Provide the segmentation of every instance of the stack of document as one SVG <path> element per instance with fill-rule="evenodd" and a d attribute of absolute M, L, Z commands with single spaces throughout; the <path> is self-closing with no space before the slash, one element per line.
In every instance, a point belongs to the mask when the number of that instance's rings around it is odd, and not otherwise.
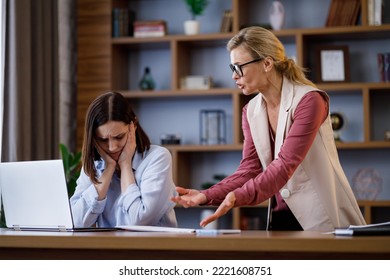
<path fill-rule="evenodd" d="M 194 233 L 198 235 L 208 235 L 229 234 L 237 234 L 241 233 L 241 230 L 237 229 L 198 229 L 186 228 L 170 227 L 148 226 L 130 226 L 125 225 L 121 226 L 117 226 L 117 228 L 125 230 L 141 232 L 162 232 L 183 233 Z"/>
<path fill-rule="evenodd" d="M 351 236 L 363 236 L 384 235 L 390 235 L 390 222 L 383 222 L 385 223 L 380 223 L 365 225 L 362 226 L 352 225 L 347 228 L 336 228 L 334 232 L 332 232 L 336 235 Z"/>

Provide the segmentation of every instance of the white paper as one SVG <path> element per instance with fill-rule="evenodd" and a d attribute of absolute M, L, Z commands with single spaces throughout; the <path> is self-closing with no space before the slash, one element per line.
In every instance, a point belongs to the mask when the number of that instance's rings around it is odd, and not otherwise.
<path fill-rule="evenodd" d="M 122 226 L 117 226 L 117 228 L 131 231 L 144 232 L 162 232 L 183 233 L 195 233 L 198 235 L 209 235 L 230 234 L 237 234 L 241 233 L 241 230 L 237 229 L 196 229 L 186 228 L 170 227 L 148 226 L 125 225 L 124 225 Z"/>

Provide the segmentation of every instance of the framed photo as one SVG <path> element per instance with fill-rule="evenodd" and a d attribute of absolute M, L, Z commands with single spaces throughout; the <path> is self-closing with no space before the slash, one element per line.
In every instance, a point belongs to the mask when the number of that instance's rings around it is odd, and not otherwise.
<path fill-rule="evenodd" d="M 322 83 L 331 82 L 350 82 L 349 61 L 349 55 L 348 46 L 320 46 L 317 50 L 317 69 L 316 74 L 318 82 L 324 82 Z"/>

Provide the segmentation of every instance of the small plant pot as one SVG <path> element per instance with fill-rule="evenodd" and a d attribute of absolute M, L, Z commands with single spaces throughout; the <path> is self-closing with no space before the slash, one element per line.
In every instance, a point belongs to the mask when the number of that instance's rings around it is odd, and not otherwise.
<path fill-rule="evenodd" d="M 200 22 L 196 20 L 188 20 L 184 22 L 184 30 L 186 35 L 192 35 L 199 34 L 200 30 Z"/>

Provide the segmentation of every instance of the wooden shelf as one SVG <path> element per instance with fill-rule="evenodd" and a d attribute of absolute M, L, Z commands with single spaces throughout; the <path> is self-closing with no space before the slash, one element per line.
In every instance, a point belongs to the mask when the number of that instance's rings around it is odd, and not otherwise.
<path fill-rule="evenodd" d="M 214 88 L 207 90 L 164 90 L 142 91 L 134 91 L 118 90 L 127 97 L 132 99 L 135 98 L 154 98 L 177 97 L 184 98 L 188 97 L 205 96 L 203 97 L 212 96 L 216 96 L 221 95 L 219 96 L 228 95 L 239 94 L 236 89 L 228 88 Z"/>
<path fill-rule="evenodd" d="M 301 29 L 286 29 L 275 31 L 273 31 L 276 36 L 283 38 L 302 36 L 309 37 L 312 39 L 319 39 L 323 37 L 334 40 L 339 39 L 362 39 L 362 37 L 371 39 L 374 38 L 388 38 L 388 33 L 390 30 L 390 23 L 378 26 L 350 26 L 330 27 Z M 135 45 L 148 43 L 177 42 L 192 42 L 198 45 L 203 41 L 207 43 L 214 41 L 228 41 L 235 33 L 210 33 L 208 34 L 201 34 L 188 36 L 186 35 L 168 35 L 160 37 L 142 38 L 127 37 L 111 38 L 112 44 L 115 45 Z"/>
<path fill-rule="evenodd" d="M 112 44 L 115 45 L 127 45 L 138 44 L 151 43 L 172 42 L 179 42 L 177 41 L 186 42 L 192 42 L 197 45 L 200 45 L 203 41 L 208 44 L 214 41 L 226 41 L 230 39 L 233 35 L 233 33 L 211 33 L 207 34 L 202 34 L 187 36 L 189 35 L 168 35 L 160 37 L 141 38 L 129 37 L 111 38 Z"/>
<path fill-rule="evenodd" d="M 166 148 L 173 152 L 195 152 L 193 153 L 200 152 L 212 152 L 233 151 L 242 151 L 242 144 L 225 144 L 223 145 L 165 145 Z"/>
<path fill-rule="evenodd" d="M 317 86 L 322 89 L 326 91 L 346 91 L 361 90 L 365 90 L 386 89 L 390 89 L 390 83 L 386 83 L 382 82 L 380 83 L 322 83 L 318 83 Z"/>
<path fill-rule="evenodd" d="M 377 149 L 390 148 L 390 141 L 371 141 L 367 142 L 344 142 L 346 143 L 341 142 L 337 142 L 336 145 L 338 149 Z"/>
<path fill-rule="evenodd" d="M 115 89 L 129 98 L 134 98 L 163 97 L 183 97 L 219 95 L 229 95 L 233 94 L 242 95 L 242 93 L 236 88 L 213 88 L 206 90 L 182 90 L 178 89 L 166 90 L 140 91 L 141 90 L 133 91 L 126 90 L 120 89 Z M 328 83 L 324 84 L 317 84 L 318 87 L 326 91 L 350 91 L 361 90 L 390 89 L 390 83 Z"/>

